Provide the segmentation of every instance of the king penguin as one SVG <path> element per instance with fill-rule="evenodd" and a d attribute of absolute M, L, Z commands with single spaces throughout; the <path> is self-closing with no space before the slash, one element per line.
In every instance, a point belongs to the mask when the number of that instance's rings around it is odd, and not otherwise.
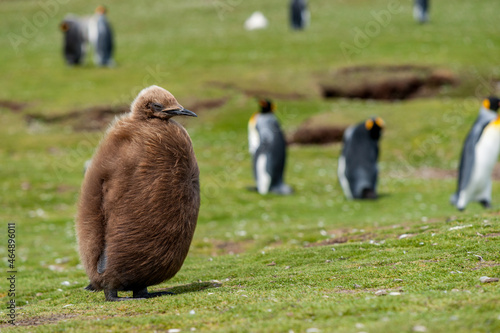
<path fill-rule="evenodd" d="M 261 110 L 250 118 L 248 125 L 249 150 L 252 156 L 253 173 L 257 186 L 257 191 L 261 194 L 266 194 L 270 192 L 282 195 L 287 195 L 292 193 L 292 189 L 284 183 L 283 177 L 286 160 L 286 141 L 277 119 L 273 112 L 275 108 L 274 103 L 269 100 L 260 100 L 259 103 Z"/>
<path fill-rule="evenodd" d="M 89 19 L 88 30 L 89 40 L 94 50 L 94 63 L 98 66 L 114 66 L 113 58 L 114 41 L 112 28 L 107 18 L 107 9 L 103 6 L 98 6 L 94 15 Z"/>
<path fill-rule="evenodd" d="M 307 7 L 307 0 L 290 0 L 290 19 L 291 27 L 296 30 L 302 29 L 308 24 L 309 20 L 309 13 Z"/>
<path fill-rule="evenodd" d="M 93 157 L 83 180 L 79 202 L 76 224 L 79 251 L 82 263 L 90 280 L 88 290 L 104 290 L 106 301 L 117 301 L 131 299 L 118 296 L 117 291 L 133 291 L 133 298 L 146 298 L 164 295 L 164 292 L 148 293 L 147 287 L 158 284 L 173 277 L 180 269 L 187 255 L 196 226 L 200 203 L 199 171 L 191 140 L 186 130 L 171 118 L 177 116 L 197 116 L 192 112 L 182 107 L 170 92 L 157 86 L 152 86 L 142 90 L 133 102 L 129 113 L 115 119 Z"/>
<path fill-rule="evenodd" d="M 428 15 L 429 7 L 429 0 L 414 0 L 414 4 L 413 13 L 414 19 L 420 23 L 426 23 L 429 19 Z"/>
<path fill-rule="evenodd" d="M 379 142 L 384 126 L 383 120 L 379 117 L 375 117 L 367 120 L 359 124 L 347 128 L 343 136 L 343 148 L 338 161 L 338 178 L 345 196 L 349 199 L 377 199 L 377 194 L 376 190 L 378 175 L 378 169 L 377 164 L 379 152 Z"/>
<path fill-rule="evenodd" d="M 458 180 L 457 191 L 451 196 L 450 202 L 460 210 L 464 210 L 469 202 L 476 201 L 480 203 L 486 208 L 491 207 L 491 199 L 492 183 L 491 176 L 493 168 L 498 158 L 500 150 L 500 119 L 497 113 L 498 112 L 500 100 L 496 97 L 490 97 L 483 101 L 477 118 L 466 138 L 462 150 L 458 174 Z"/>
<path fill-rule="evenodd" d="M 63 51 L 65 60 L 67 64 L 72 66 L 81 64 L 85 56 L 86 49 L 85 48 L 86 43 L 85 38 L 84 28 L 81 21 L 76 17 L 72 15 L 67 15 L 59 26 L 64 35 L 64 42 Z"/>

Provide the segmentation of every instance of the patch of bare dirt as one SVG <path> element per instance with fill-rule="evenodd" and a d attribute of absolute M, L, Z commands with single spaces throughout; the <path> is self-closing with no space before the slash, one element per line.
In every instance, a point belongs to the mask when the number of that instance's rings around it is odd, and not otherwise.
<path fill-rule="evenodd" d="M 74 314 L 57 314 L 52 316 L 44 317 L 36 317 L 21 319 L 17 318 L 15 322 L 15 326 L 37 326 L 56 323 L 62 320 L 67 320 L 78 316 Z M 2 327 L 10 327 L 13 325 L 9 324 L 2 324 L 4 325 L 0 325 L 0 329 Z"/>
<path fill-rule="evenodd" d="M 26 120 L 29 124 L 35 121 L 51 124 L 56 123 L 71 126 L 76 131 L 96 131 L 105 129 L 109 124 L 117 115 L 129 112 L 129 105 L 122 105 L 120 106 L 97 106 L 88 108 L 81 110 L 76 110 L 60 115 L 52 115 L 30 114 L 26 115 Z"/>
<path fill-rule="evenodd" d="M 15 101 L 5 100 L 0 100 L 0 108 L 6 108 L 14 112 L 19 112 L 26 108 L 28 105 L 28 103 L 19 102 Z"/>
<path fill-rule="evenodd" d="M 74 110 L 64 114 L 58 115 L 28 114 L 25 117 L 28 124 L 38 121 L 39 122 L 50 124 L 60 124 L 70 126 L 76 131 L 101 131 L 107 128 L 107 127 L 117 115 L 128 113 L 130 110 L 129 105 L 121 105 L 117 106 L 105 105 L 100 106 L 96 106 L 78 110 Z M 186 103 L 185 107 L 195 112 L 199 112 L 203 110 L 213 109 L 220 107 L 226 103 L 228 98 L 226 97 L 216 99 L 194 100 Z"/>
<path fill-rule="evenodd" d="M 344 132 L 347 127 L 339 126 L 313 125 L 309 119 L 299 126 L 299 128 L 295 132 L 291 134 L 287 140 L 289 144 L 299 144 L 303 145 L 308 144 L 319 144 L 317 145 L 341 142 L 343 137 Z"/>
<path fill-rule="evenodd" d="M 457 76 L 449 70 L 435 68 L 423 66 L 403 65 L 395 66 L 387 65 L 389 66 L 358 66 L 342 68 L 330 74 L 321 81 L 320 85 L 323 97 L 328 98 L 334 98 L 338 97 L 364 99 L 387 100 L 402 100 L 419 97 L 433 96 L 439 93 L 442 87 L 457 85 L 459 81 Z"/>

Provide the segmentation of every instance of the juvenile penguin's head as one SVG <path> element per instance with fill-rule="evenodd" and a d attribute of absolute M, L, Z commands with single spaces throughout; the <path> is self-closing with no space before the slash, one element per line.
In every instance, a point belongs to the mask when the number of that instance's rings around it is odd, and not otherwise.
<path fill-rule="evenodd" d="M 365 121 L 365 127 L 369 133 L 371 137 L 375 140 L 378 140 L 380 137 L 385 124 L 381 117 L 374 117 Z"/>
<path fill-rule="evenodd" d="M 500 104 L 500 99 L 494 96 L 490 96 L 489 98 L 483 100 L 483 107 L 489 110 L 491 110 L 497 112 L 499 108 Z"/>
<path fill-rule="evenodd" d="M 142 90 L 132 103 L 131 108 L 132 116 L 139 119 L 146 119 L 157 118 L 167 120 L 174 116 L 187 116 L 198 117 L 195 113 L 186 109 L 178 103 L 174 96 L 168 91 L 160 87 L 153 85 Z"/>
<path fill-rule="evenodd" d="M 275 109 L 275 104 L 271 101 L 267 99 L 262 99 L 258 101 L 261 109 L 260 113 L 269 113 L 274 111 Z"/>

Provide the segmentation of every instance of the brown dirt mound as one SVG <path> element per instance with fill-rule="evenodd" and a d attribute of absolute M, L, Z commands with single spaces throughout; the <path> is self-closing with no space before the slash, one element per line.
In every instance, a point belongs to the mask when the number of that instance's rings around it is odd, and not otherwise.
<path fill-rule="evenodd" d="M 307 121 L 302 124 L 299 127 L 287 140 L 289 144 L 300 144 L 304 145 L 309 144 L 325 144 L 338 142 L 342 141 L 344 130 L 345 132 L 346 127 L 338 126 L 316 125 L 312 125 L 310 121 Z"/>
<path fill-rule="evenodd" d="M 73 318 L 78 316 L 75 314 L 56 314 L 56 315 L 45 317 L 35 317 L 22 319 L 18 320 L 16 318 L 16 325 L 14 326 L 37 326 L 57 323 L 58 322 L 62 320 L 65 320 Z M 8 328 L 6 327 L 12 327 L 12 325 L 10 324 L 1 324 L 0 327 Z"/>
<path fill-rule="evenodd" d="M 7 100 L 0 100 L 0 108 L 6 108 L 14 112 L 18 112 L 21 111 L 27 107 L 29 105 L 26 103 L 13 101 Z"/>
<path fill-rule="evenodd" d="M 458 84 L 458 79 L 451 71 L 422 66 L 403 65 L 401 66 L 365 66 L 349 67 L 340 69 L 331 74 L 320 83 L 323 97 L 328 98 L 333 98 L 337 97 L 367 99 L 386 100 L 401 100 L 418 97 L 432 96 L 438 94 L 442 87 L 454 85 Z"/>
<path fill-rule="evenodd" d="M 34 121 L 39 121 L 50 124 L 55 123 L 67 125 L 71 126 L 75 131 L 95 131 L 104 129 L 113 120 L 115 116 L 129 111 L 129 107 L 125 104 L 120 106 L 97 106 L 81 110 L 77 110 L 61 115 L 48 115 L 30 114 L 26 115 L 26 120 L 29 124 Z"/>
<path fill-rule="evenodd" d="M 26 120 L 29 124 L 34 121 L 38 121 L 49 124 L 53 124 L 55 123 L 70 126 L 76 131 L 97 131 L 104 130 L 114 118 L 118 115 L 129 112 L 129 105 L 123 105 L 115 106 L 108 105 L 96 106 L 79 110 L 74 110 L 64 114 L 58 115 L 26 114 Z M 199 100 L 188 101 L 184 106 L 189 109 L 195 112 L 199 112 L 203 110 L 217 108 L 223 105 L 227 102 L 227 97 L 217 99 Z"/>

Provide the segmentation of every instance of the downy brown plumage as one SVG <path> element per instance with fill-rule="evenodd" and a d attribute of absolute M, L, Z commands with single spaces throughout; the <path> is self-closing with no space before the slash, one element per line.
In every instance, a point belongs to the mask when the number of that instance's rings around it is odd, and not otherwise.
<path fill-rule="evenodd" d="M 128 299 L 117 297 L 117 290 L 133 290 L 135 299 L 158 296 L 164 293 L 148 293 L 146 288 L 171 278 L 179 271 L 188 252 L 196 225 L 200 203 L 199 170 L 189 135 L 183 127 L 170 118 L 177 115 L 196 116 L 193 112 L 184 109 L 168 91 L 155 85 L 142 90 L 131 105 L 131 112 L 116 119 L 100 144 L 85 175 L 81 190 L 76 223 L 80 256 L 90 281 L 89 290 L 104 290 L 106 299 L 110 301 Z"/>

